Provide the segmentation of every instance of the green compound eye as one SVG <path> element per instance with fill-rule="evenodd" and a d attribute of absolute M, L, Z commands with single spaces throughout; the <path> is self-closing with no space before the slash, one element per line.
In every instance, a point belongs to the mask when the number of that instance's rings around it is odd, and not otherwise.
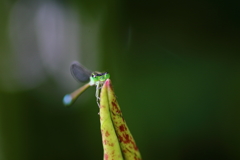
<path fill-rule="evenodd" d="M 89 81 L 90 86 L 92 86 L 96 84 L 99 80 L 99 78 L 96 73 L 92 73 L 90 77 L 90 83 Z"/>
<path fill-rule="evenodd" d="M 99 78 L 99 81 L 106 81 L 110 76 L 111 75 L 107 73 L 109 72 L 105 72 L 105 73 L 98 74 Z"/>
<path fill-rule="evenodd" d="M 110 75 L 107 71 L 104 76 L 105 78 L 105 80 L 110 78 Z"/>
<path fill-rule="evenodd" d="M 96 73 L 92 73 L 91 77 L 90 78 L 91 80 L 95 82 L 98 81 L 99 81 L 99 77 Z"/>

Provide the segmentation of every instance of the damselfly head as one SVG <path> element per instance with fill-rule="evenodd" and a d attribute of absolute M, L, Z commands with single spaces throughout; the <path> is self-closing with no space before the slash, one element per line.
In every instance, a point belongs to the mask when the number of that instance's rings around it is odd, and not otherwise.
<path fill-rule="evenodd" d="M 90 78 L 90 82 L 95 84 L 95 83 L 99 81 L 103 82 L 107 80 L 109 77 L 110 79 L 110 74 L 107 72 L 101 72 L 103 73 L 99 72 L 93 72 Z"/>

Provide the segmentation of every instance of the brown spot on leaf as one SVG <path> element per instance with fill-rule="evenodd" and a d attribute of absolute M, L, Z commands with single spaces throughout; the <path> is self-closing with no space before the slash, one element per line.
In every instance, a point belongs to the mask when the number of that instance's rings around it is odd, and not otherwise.
<path fill-rule="evenodd" d="M 113 107 L 112 110 L 114 112 L 118 114 L 122 113 L 121 112 L 121 111 L 118 106 L 116 102 L 116 100 L 113 100 L 111 103 Z"/>
<path fill-rule="evenodd" d="M 106 145 L 108 141 L 107 140 L 103 140 L 104 145 Z"/>
<path fill-rule="evenodd" d="M 108 131 L 106 131 L 105 136 L 108 137 L 110 135 Z"/>
<path fill-rule="evenodd" d="M 128 129 L 126 127 L 123 123 L 122 125 L 119 126 L 120 131 L 123 132 Z"/>
<path fill-rule="evenodd" d="M 119 135 L 118 137 L 120 144 L 123 140 L 123 137 Z"/>
<path fill-rule="evenodd" d="M 130 136 L 127 134 L 123 134 L 124 139 L 123 140 L 124 143 L 130 143 Z"/>

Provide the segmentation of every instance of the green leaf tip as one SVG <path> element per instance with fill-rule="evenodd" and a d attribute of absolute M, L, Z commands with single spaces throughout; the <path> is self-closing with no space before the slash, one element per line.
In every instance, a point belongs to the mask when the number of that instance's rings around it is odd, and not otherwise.
<path fill-rule="evenodd" d="M 101 126 L 102 140 L 104 151 L 104 160 L 114 159 L 115 160 L 141 160 L 141 156 L 137 146 L 133 137 L 124 119 L 119 105 L 116 99 L 116 97 L 113 89 L 112 84 L 110 79 L 107 79 L 104 84 L 101 90 L 100 97 L 100 120 Z"/>

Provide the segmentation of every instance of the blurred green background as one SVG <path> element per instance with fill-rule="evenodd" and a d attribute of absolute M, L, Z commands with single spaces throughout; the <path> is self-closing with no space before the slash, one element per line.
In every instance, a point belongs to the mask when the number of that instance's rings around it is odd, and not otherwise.
<path fill-rule="evenodd" d="M 1 0 L 0 13 L 0 160 L 30 160 L 103 159 L 99 120 L 94 87 L 86 91 L 77 101 L 72 108 L 65 108 L 62 103 L 63 96 L 83 85 L 75 81 L 72 77 L 69 70 L 70 63 L 76 60 L 92 70 L 106 71 L 110 72 L 113 85 L 124 116 L 141 152 L 143 159 L 153 160 L 231 160 L 240 159 L 240 66 L 240 1 L 215 1 L 211 0 L 193 1 L 153 1 L 122 1 L 72 0 L 68 1 L 32 0 Z"/>

